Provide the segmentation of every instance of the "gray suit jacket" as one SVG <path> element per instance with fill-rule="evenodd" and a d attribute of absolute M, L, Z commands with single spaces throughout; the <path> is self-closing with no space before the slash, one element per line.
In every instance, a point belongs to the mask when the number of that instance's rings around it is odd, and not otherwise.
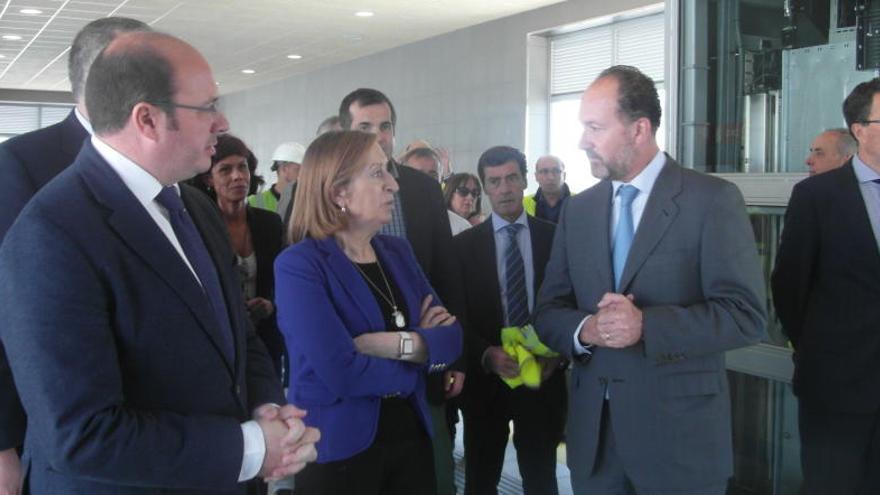
<path fill-rule="evenodd" d="M 643 340 L 627 349 L 594 348 L 591 360 L 575 360 L 570 381 L 567 435 L 569 464 L 575 489 L 591 473 L 597 450 L 606 384 L 610 387 L 610 410 L 618 453 L 629 476 L 636 485 L 656 489 L 687 489 L 724 481 L 732 474 L 731 417 L 723 351 L 756 343 L 765 335 L 765 291 L 753 234 L 741 194 L 732 183 L 682 168 L 668 156 L 641 217 L 621 280 L 622 293 L 632 294 L 643 315 Z M 612 183 L 606 180 L 569 200 L 560 218 L 545 279 L 538 298 L 536 325 L 541 340 L 567 357 L 573 357 L 575 330 L 583 319 L 597 311 L 596 305 L 606 292 L 614 292 L 609 234 Z"/>

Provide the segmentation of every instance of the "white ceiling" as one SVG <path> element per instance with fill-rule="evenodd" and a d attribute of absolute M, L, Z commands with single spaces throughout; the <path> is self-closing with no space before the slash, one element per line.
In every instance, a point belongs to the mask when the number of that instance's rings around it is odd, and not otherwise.
<path fill-rule="evenodd" d="M 185 39 L 201 51 L 212 65 L 222 93 L 246 89 L 477 24 L 556 3 L 562 0 L 0 0 L 0 36 L 21 35 L 18 41 L 0 39 L 0 88 L 67 91 L 67 50 L 76 32 L 87 23 L 99 17 L 114 15 L 137 18 L 160 30 Z M 374 17 L 362 18 L 354 15 L 358 11 L 374 11 Z M 29 15 L 20 13 L 20 9 L 39 9 L 43 14 Z M 290 54 L 302 55 L 300 60 L 287 59 Z M 255 74 L 242 74 L 243 69 L 256 70 Z"/>

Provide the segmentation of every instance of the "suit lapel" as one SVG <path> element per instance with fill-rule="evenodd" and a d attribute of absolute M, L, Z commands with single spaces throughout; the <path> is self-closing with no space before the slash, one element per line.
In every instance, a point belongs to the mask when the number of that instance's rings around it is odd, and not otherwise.
<path fill-rule="evenodd" d="M 505 319 L 504 314 L 500 291 L 500 285 L 498 279 L 496 247 L 494 229 L 491 216 L 479 225 L 472 228 L 476 229 L 479 236 L 478 241 L 474 247 L 474 258 L 476 262 L 474 266 L 485 270 L 485 280 L 487 291 L 483 296 L 490 309 L 496 314 L 500 316 L 500 321 L 502 326 Z"/>
<path fill-rule="evenodd" d="M 538 221 L 532 217 L 527 215 L 527 220 L 529 224 L 529 231 L 532 250 L 533 278 L 533 292 L 536 300 L 539 290 L 541 281 L 543 280 L 546 262 L 549 258 L 549 251 L 547 248 L 551 245 L 543 239 L 543 225 L 538 224 Z"/>
<path fill-rule="evenodd" d="M 647 202 L 630 249 L 620 283 L 620 292 L 624 294 L 630 283 L 647 258 L 664 235 L 677 216 L 679 210 L 674 198 L 680 193 L 682 186 L 681 172 L 677 164 L 667 157 L 666 162 L 658 177 Z"/>
<path fill-rule="evenodd" d="M 569 258 L 580 257 L 592 257 L 590 265 L 595 267 L 598 272 L 598 278 L 605 290 L 613 291 L 614 281 L 612 266 L 610 232 L 612 197 L 612 186 L 610 180 L 605 180 L 596 186 L 596 194 L 585 194 L 585 209 L 576 212 L 568 206 L 568 215 L 582 215 L 567 222 L 567 228 L 577 230 L 570 236 L 576 236 L 577 240 L 573 245 L 577 248 L 575 252 L 568 253 Z M 585 276 L 592 277 L 593 273 L 589 273 Z"/>
<path fill-rule="evenodd" d="M 871 261 L 871 266 L 864 267 L 880 274 L 880 251 L 878 251 L 878 243 L 871 225 L 867 209 L 855 171 L 852 165 L 852 158 L 844 167 L 844 173 L 835 177 L 840 178 L 839 183 L 836 187 L 841 193 L 835 196 L 839 199 L 841 208 L 849 213 L 836 220 L 848 223 L 849 227 L 845 230 L 851 233 L 853 240 L 853 245 L 862 246 L 868 251 L 866 259 Z"/>
<path fill-rule="evenodd" d="M 138 200 L 112 169 L 94 149 L 89 141 L 83 147 L 82 154 L 88 159 L 75 162 L 87 188 L 90 188 L 96 200 L 105 206 L 108 210 L 107 222 L 125 244 L 153 270 L 189 308 L 216 349 L 226 360 L 211 309 L 199 285 L 177 252 Z M 231 363 L 227 363 L 232 373 Z"/>
<path fill-rule="evenodd" d="M 349 296 L 369 324 L 368 328 L 375 329 L 385 328 L 385 323 L 375 298 L 364 280 L 352 263 L 345 255 L 332 236 L 316 242 L 318 247 L 325 256 L 329 267 L 343 289 Z"/>

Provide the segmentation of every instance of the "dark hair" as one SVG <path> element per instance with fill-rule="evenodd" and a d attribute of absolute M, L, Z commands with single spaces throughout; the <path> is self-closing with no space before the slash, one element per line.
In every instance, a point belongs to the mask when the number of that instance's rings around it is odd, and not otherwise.
<path fill-rule="evenodd" d="M 635 67 L 624 65 L 616 65 L 603 70 L 596 80 L 608 77 L 615 79 L 618 84 L 618 113 L 629 122 L 633 122 L 641 118 L 647 118 L 651 124 L 653 134 L 655 134 L 660 125 L 661 113 L 661 108 L 658 94 L 653 80 Z"/>
<path fill-rule="evenodd" d="M 289 239 L 293 244 L 307 237 L 323 239 L 348 226 L 348 215 L 339 208 L 334 199 L 340 188 L 345 187 L 362 167 L 371 149 L 377 141 L 377 135 L 360 131 L 330 131 L 319 136 L 310 144 L 305 153 L 294 199 L 293 213 L 289 223 Z"/>
<path fill-rule="evenodd" d="M 82 100 L 84 96 L 86 81 L 91 65 L 103 49 L 117 36 L 122 33 L 137 31 L 152 31 L 148 25 L 138 20 L 122 17 L 108 17 L 95 20 L 85 25 L 76 35 L 71 46 L 68 58 L 68 75 L 74 99 L 78 102 Z"/>
<path fill-rule="evenodd" d="M 339 108 L 339 120 L 343 130 L 350 130 L 352 125 L 352 116 L 350 112 L 350 108 L 353 103 L 357 103 L 361 107 L 384 103 L 388 105 L 391 113 L 391 123 L 396 129 L 396 112 L 393 105 L 386 95 L 377 90 L 368 88 L 359 88 L 346 96 L 342 101 Z"/>
<path fill-rule="evenodd" d="M 525 155 L 517 149 L 509 146 L 495 146 L 485 151 L 480 157 L 478 161 L 477 170 L 481 181 L 485 182 L 485 168 L 490 167 L 503 165 L 511 161 L 517 162 L 524 181 L 526 180 L 527 168 Z"/>
<path fill-rule="evenodd" d="M 456 189 L 461 186 L 465 186 L 472 179 L 478 191 L 482 194 L 482 187 L 478 177 L 469 173 L 456 173 L 448 177 L 444 185 L 444 202 L 448 210 L 452 210 L 452 200 Z M 480 215 L 482 203 L 479 198 L 475 198 L 475 208 L 474 215 Z"/>
<path fill-rule="evenodd" d="M 440 162 L 440 158 L 438 154 L 431 148 L 420 147 L 412 149 L 405 153 L 401 159 L 401 163 L 405 164 L 412 158 L 428 158 L 434 160 L 439 166 Z"/>
<path fill-rule="evenodd" d="M 327 132 L 337 129 L 334 128 L 338 125 L 341 129 L 340 117 L 336 115 L 324 119 L 318 127 L 316 131 L 316 136 L 319 136 Z"/>
<path fill-rule="evenodd" d="M 92 127 L 96 135 L 109 134 L 124 128 L 135 105 L 145 102 L 155 105 L 171 116 L 171 127 L 176 128 L 172 101 L 175 90 L 173 78 L 174 72 L 171 63 L 153 47 L 148 44 L 140 44 L 108 53 L 105 49 L 92 64 L 86 85 L 86 105 Z"/>
<path fill-rule="evenodd" d="M 842 107 L 844 118 L 847 125 L 847 129 L 851 132 L 852 125 L 858 123 L 868 120 L 871 110 L 874 94 L 880 93 L 880 78 L 876 78 L 863 82 L 857 85 L 844 100 Z"/>
<path fill-rule="evenodd" d="M 187 181 L 192 186 L 202 191 L 214 200 L 216 200 L 216 193 L 207 187 L 207 178 L 211 175 L 214 165 L 227 157 L 236 155 L 245 157 L 251 177 L 248 194 L 255 194 L 259 186 L 264 182 L 262 177 L 256 175 L 256 171 L 258 163 L 257 158 L 241 139 L 231 134 L 223 134 L 217 137 L 217 143 L 215 146 L 215 153 L 211 158 L 211 166 L 207 171 L 199 174 Z"/>

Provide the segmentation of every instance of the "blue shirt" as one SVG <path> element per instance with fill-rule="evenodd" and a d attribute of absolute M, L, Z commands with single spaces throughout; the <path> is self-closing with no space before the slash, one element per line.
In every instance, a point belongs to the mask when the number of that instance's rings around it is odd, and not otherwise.
<path fill-rule="evenodd" d="M 492 212 L 491 219 L 495 238 L 496 254 L 496 266 L 503 312 L 505 320 L 505 326 L 509 326 L 507 319 L 506 280 L 506 267 L 505 258 L 508 246 L 509 233 L 504 228 L 512 223 Z M 517 242 L 524 263 L 525 277 L 525 283 L 527 292 L 529 312 L 532 313 L 534 308 L 534 273 L 532 249 L 530 234 L 526 213 L 523 211 L 519 217 L 513 222 L 524 226 L 517 234 Z"/>

